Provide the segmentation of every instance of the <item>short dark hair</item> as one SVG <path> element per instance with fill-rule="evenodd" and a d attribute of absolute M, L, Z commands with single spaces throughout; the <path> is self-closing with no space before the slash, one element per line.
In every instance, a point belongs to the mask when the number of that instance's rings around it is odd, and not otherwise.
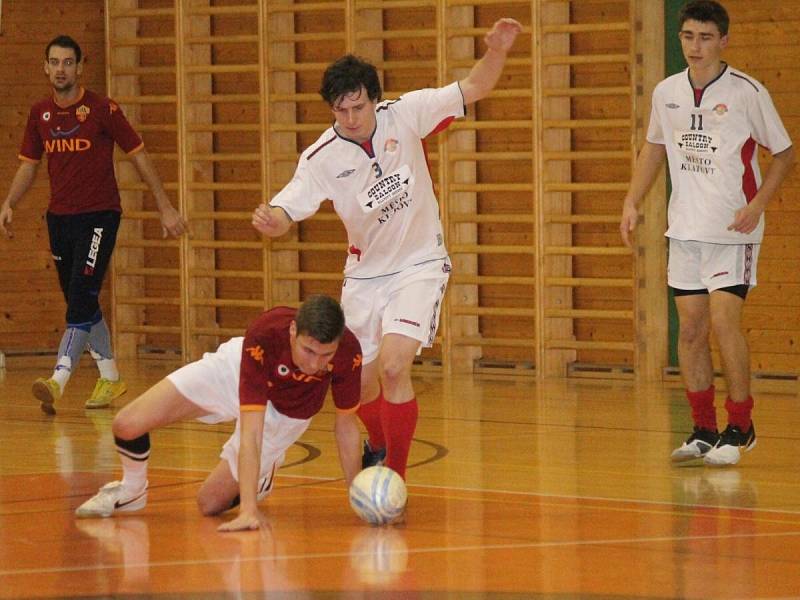
<path fill-rule="evenodd" d="M 726 9 L 718 2 L 714 0 L 692 0 L 683 6 L 678 15 L 679 21 L 679 30 L 687 20 L 694 20 L 700 22 L 712 22 L 717 25 L 719 31 L 722 36 L 726 36 L 728 32 L 730 20 Z"/>
<path fill-rule="evenodd" d="M 51 40 L 48 44 L 45 50 L 45 55 L 46 59 L 49 59 L 49 50 L 54 46 L 65 48 L 70 48 L 74 51 L 76 58 L 76 62 L 80 64 L 82 57 L 82 52 L 79 45 L 72 37 L 65 35 L 59 35 Z"/>
<path fill-rule="evenodd" d="M 366 90 L 368 97 L 371 101 L 380 101 L 382 97 L 382 87 L 375 66 L 364 60 L 352 54 L 348 54 L 338 59 L 328 66 L 323 75 L 321 87 L 319 92 L 323 99 L 331 106 L 340 98 L 345 95 L 360 91 L 363 86 Z"/>
<path fill-rule="evenodd" d="M 337 341 L 343 335 L 345 324 L 345 319 L 343 311 L 339 303 L 327 295 L 318 294 L 308 297 L 299 308 L 295 318 L 297 334 L 310 336 L 320 343 L 327 344 Z"/>

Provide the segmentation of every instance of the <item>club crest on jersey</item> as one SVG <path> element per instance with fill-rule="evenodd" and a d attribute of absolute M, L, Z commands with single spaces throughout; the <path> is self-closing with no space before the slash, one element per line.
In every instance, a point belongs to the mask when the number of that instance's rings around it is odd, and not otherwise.
<path fill-rule="evenodd" d="M 78 121 L 82 123 L 86 121 L 90 112 L 91 112 L 89 107 L 85 105 L 80 105 L 76 110 L 76 117 Z"/>
<path fill-rule="evenodd" d="M 721 117 L 725 115 L 728 111 L 728 107 L 723 103 L 718 103 L 713 109 L 714 113 Z"/>
<path fill-rule="evenodd" d="M 336 179 L 349 177 L 351 175 L 355 172 L 355 169 L 348 169 L 344 171 L 343 171 L 336 176 Z"/>
<path fill-rule="evenodd" d="M 51 115 L 50 111 L 47 111 L 42 114 L 42 120 L 46 122 L 50 120 L 51 116 Z"/>
<path fill-rule="evenodd" d="M 263 366 L 264 352 L 260 345 L 253 346 L 247 347 L 246 346 L 245 350 L 251 357 L 254 360 Z"/>
<path fill-rule="evenodd" d="M 391 154 L 395 153 L 399 146 L 399 142 L 395 139 L 391 138 L 387 139 L 384 145 L 384 152 Z"/>

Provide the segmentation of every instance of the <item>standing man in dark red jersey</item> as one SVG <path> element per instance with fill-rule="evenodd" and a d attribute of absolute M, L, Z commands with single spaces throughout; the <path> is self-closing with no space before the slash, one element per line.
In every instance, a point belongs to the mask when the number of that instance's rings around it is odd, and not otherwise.
<path fill-rule="evenodd" d="M 220 461 L 199 490 L 198 505 L 203 515 L 215 515 L 240 504 L 239 516 L 219 527 L 228 531 L 260 528 L 262 517 L 256 503 L 271 491 L 275 472 L 284 461 L 286 450 L 299 438 L 322 407 L 329 386 L 336 410 L 334 430 L 341 464 L 347 486 L 360 469 L 360 435 L 356 412 L 359 406 L 362 355 L 360 344 L 345 324 L 344 314 L 338 302 L 324 294 L 309 297 L 298 309 L 276 307 L 264 313 L 249 326 L 244 337 L 233 338 L 199 360 L 173 372 L 120 411 L 113 421 L 112 429 L 123 469 L 122 481 L 110 482 L 75 511 L 81 518 L 108 517 L 117 512 L 140 510 L 147 501 L 147 468 L 150 451 L 149 431 L 187 418 L 209 423 L 238 420 L 233 436 L 224 444 Z"/>
<path fill-rule="evenodd" d="M 115 142 L 126 152 L 155 197 L 165 235 L 180 236 L 186 229 L 186 222 L 170 203 L 152 163 L 144 150 L 142 141 L 126 119 L 119 106 L 110 99 L 79 87 L 78 80 L 83 68 L 81 47 L 69 36 L 57 36 L 46 47 L 44 69 L 53 88 L 53 95 L 35 104 L 31 109 L 19 157 L 21 162 L 0 212 L 0 229 L 10 239 L 13 210 L 32 184 L 43 154 L 47 154 L 51 192 L 47 220 L 51 250 L 67 305 L 66 329 L 60 344 L 54 373 L 49 379 L 39 378 L 33 383 L 33 393 L 46 414 L 55 414 L 54 406 L 87 346 L 97 363 L 100 375 L 86 408 L 103 408 L 127 390 L 121 379 L 113 356 L 109 331 L 99 306 L 98 297 L 113 250 L 121 215 L 120 198 L 114 173 L 113 152 Z"/>

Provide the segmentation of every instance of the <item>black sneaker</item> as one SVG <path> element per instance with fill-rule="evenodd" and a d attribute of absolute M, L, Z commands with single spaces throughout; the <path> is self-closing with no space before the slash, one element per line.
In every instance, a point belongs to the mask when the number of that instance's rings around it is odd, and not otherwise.
<path fill-rule="evenodd" d="M 706 464 L 718 466 L 731 465 L 737 464 L 741 457 L 742 452 L 748 452 L 754 448 L 756 444 L 756 435 L 754 425 L 751 421 L 750 429 L 744 433 L 739 427 L 729 424 L 722 433 L 718 442 L 714 448 L 705 454 L 704 461 Z"/>
<path fill-rule="evenodd" d="M 720 436 L 717 431 L 712 431 L 695 426 L 693 432 L 683 444 L 672 452 L 671 456 L 672 462 L 682 462 L 702 458 L 717 444 Z"/>
<path fill-rule="evenodd" d="M 372 449 L 368 441 L 365 440 L 363 447 L 362 462 L 362 470 L 372 466 L 384 465 L 386 456 L 386 448 L 381 448 L 374 450 Z"/>

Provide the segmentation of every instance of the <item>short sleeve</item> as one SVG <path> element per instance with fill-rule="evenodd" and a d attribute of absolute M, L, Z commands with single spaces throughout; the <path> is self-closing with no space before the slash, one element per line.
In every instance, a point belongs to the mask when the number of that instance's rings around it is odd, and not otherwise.
<path fill-rule="evenodd" d="M 268 382 L 266 371 L 267 354 L 270 350 L 268 341 L 263 335 L 259 335 L 248 329 L 243 342 L 240 371 L 239 391 L 240 409 L 245 410 L 259 410 L 265 408 L 268 398 L 267 392 Z"/>
<path fill-rule="evenodd" d="M 664 134 L 659 109 L 659 88 L 657 87 L 652 94 L 650 119 L 646 138 L 649 143 L 665 145 Z"/>
<path fill-rule="evenodd" d="M 19 154 L 20 159 L 37 162 L 40 161 L 44 152 L 44 145 L 38 130 L 38 112 L 36 107 L 32 107 L 30 111 L 23 137 L 23 139 Z"/>
<path fill-rule="evenodd" d="M 752 93 L 748 114 L 752 131 L 752 137 L 758 144 L 768 149 L 772 155 L 782 152 L 791 146 L 792 142 L 775 107 L 768 91 L 762 85 L 758 92 Z"/>
<path fill-rule="evenodd" d="M 130 124 L 119 105 L 112 100 L 108 100 L 108 114 L 104 116 L 106 127 L 111 137 L 120 147 L 125 153 L 130 154 L 140 150 L 143 146 L 143 141 Z"/>
<path fill-rule="evenodd" d="M 321 203 L 327 199 L 328 195 L 324 188 L 314 175 L 310 162 L 310 153 L 307 149 L 300 158 L 294 175 L 290 182 L 270 200 L 270 206 L 282 208 L 293 221 L 300 221 L 308 218 L 313 215 L 319 210 Z"/>
<path fill-rule="evenodd" d="M 459 83 L 455 82 L 441 88 L 416 90 L 403 95 L 400 99 L 389 104 L 392 110 L 422 139 L 435 132 L 440 131 L 455 118 L 461 118 L 465 116 L 465 105 Z"/>
<path fill-rule="evenodd" d="M 360 346 L 353 336 L 352 341 L 347 343 L 345 358 L 340 364 L 332 379 L 332 396 L 336 408 L 341 411 L 350 411 L 358 407 L 360 402 L 360 392 L 362 357 Z"/>

